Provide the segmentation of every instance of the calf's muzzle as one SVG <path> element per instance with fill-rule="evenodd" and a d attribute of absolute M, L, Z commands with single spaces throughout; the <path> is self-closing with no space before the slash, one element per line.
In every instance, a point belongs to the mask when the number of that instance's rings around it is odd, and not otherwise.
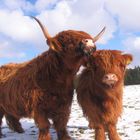
<path fill-rule="evenodd" d="M 103 77 L 102 82 L 106 85 L 110 87 L 115 87 L 113 86 L 117 83 L 118 79 L 117 75 L 112 73 L 107 73 L 109 74 L 105 74 Z"/>

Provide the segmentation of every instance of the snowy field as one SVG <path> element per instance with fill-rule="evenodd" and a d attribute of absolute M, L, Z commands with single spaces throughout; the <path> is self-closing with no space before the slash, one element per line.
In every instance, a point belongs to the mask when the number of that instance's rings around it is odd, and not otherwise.
<path fill-rule="evenodd" d="M 122 116 L 119 120 L 118 125 L 118 131 L 122 139 L 123 140 L 140 140 L 140 85 L 136 85 L 138 86 L 128 86 L 124 88 L 124 109 Z M 82 112 L 76 101 L 76 97 L 75 96 L 72 107 L 72 111 L 68 125 L 68 130 L 73 140 L 93 140 L 94 138 L 94 131 L 89 129 L 87 126 L 88 126 L 88 123 L 84 117 L 83 118 Z M 33 120 L 26 119 L 22 119 L 21 122 L 25 131 L 25 133 L 21 134 L 16 133 L 10 130 L 9 129 L 6 124 L 4 119 L 2 130 L 2 131 L 5 136 L 2 140 L 37 140 L 38 132 Z M 50 130 L 53 140 L 57 140 L 55 130 L 52 127 Z"/>

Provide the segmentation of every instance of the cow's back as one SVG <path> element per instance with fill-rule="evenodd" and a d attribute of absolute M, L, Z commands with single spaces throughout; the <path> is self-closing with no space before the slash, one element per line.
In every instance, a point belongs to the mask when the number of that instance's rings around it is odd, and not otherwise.
<path fill-rule="evenodd" d="M 19 67 L 19 65 L 14 63 L 9 63 L 9 64 L 1 66 L 0 69 L 0 80 L 1 80 L 6 76 L 8 76 L 11 72 Z"/>
<path fill-rule="evenodd" d="M 24 66 L 25 66 L 26 63 L 18 63 L 20 64 L 14 63 L 11 63 L 4 65 L 0 67 L 0 83 L 3 82 L 14 74 L 15 74 L 18 69 Z"/>

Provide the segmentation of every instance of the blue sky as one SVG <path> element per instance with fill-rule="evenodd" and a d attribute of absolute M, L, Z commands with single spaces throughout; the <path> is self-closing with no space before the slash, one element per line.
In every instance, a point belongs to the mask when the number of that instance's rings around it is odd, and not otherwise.
<path fill-rule="evenodd" d="M 18 62 L 16 63 L 27 61 L 40 54 L 44 51 L 48 49 L 48 46 L 46 45 L 44 37 L 40 29 L 34 20 L 29 17 L 31 15 L 38 17 L 47 28 L 52 36 L 59 32 L 63 30 L 72 29 L 77 30 L 81 30 L 85 31 L 94 36 L 106 25 L 106 31 L 102 38 L 97 42 L 98 49 L 118 49 L 123 51 L 129 53 L 133 54 L 134 60 L 131 66 L 136 66 L 140 65 L 140 4 L 140 0 L 119 0 L 115 1 L 111 0 L 87 0 L 89 1 L 81 0 L 1 0 L 0 3 L 0 65 L 11 62 Z"/>

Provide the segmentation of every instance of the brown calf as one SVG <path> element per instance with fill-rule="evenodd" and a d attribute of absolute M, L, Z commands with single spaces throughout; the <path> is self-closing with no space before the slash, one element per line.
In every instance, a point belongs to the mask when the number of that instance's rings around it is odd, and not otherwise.
<path fill-rule="evenodd" d="M 77 87 L 77 95 L 78 101 L 80 105 L 82 108 L 84 115 L 88 118 L 90 127 L 95 129 L 95 139 L 98 140 L 105 140 L 105 131 L 107 131 L 110 140 L 120 140 L 118 133 L 117 135 L 116 124 L 118 120 L 118 117 L 120 117 L 122 112 L 122 97 L 123 93 L 124 77 L 126 66 L 128 64 L 132 61 L 132 56 L 129 54 L 122 54 L 122 52 L 115 50 L 99 50 L 101 51 L 96 51 L 90 58 L 86 68 L 83 71 L 79 77 L 79 81 Z"/>

